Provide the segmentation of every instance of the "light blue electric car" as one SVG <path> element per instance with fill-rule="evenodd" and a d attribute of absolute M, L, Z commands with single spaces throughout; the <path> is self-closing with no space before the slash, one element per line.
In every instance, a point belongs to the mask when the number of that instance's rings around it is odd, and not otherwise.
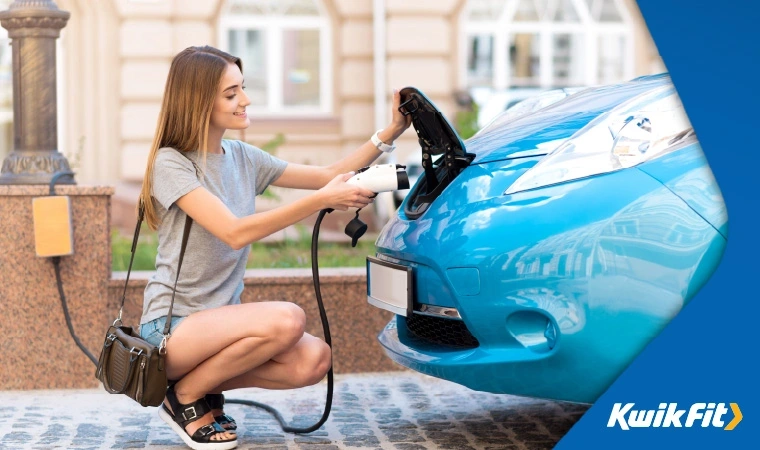
<path fill-rule="evenodd" d="M 402 90 L 402 111 L 411 115 L 421 146 L 424 172 L 376 241 L 377 255 L 367 260 L 369 304 L 397 313 L 378 337 L 389 358 L 408 368 L 483 391 L 588 403 L 594 402 L 646 345 L 684 307 L 717 268 L 726 244 L 728 219 L 722 196 L 668 75 L 643 77 L 622 84 L 586 89 L 548 107 L 510 121 L 496 121 L 464 143 L 430 101 L 413 87 Z"/>

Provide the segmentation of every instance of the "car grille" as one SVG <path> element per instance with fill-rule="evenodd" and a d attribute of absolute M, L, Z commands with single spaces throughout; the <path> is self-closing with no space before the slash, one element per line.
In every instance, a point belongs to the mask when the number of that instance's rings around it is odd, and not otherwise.
<path fill-rule="evenodd" d="M 446 319 L 417 314 L 413 314 L 406 318 L 406 325 L 408 330 L 412 335 L 429 342 L 442 345 L 464 348 L 472 348 L 476 347 L 480 344 L 475 337 L 470 333 L 463 321 L 459 320 Z"/>

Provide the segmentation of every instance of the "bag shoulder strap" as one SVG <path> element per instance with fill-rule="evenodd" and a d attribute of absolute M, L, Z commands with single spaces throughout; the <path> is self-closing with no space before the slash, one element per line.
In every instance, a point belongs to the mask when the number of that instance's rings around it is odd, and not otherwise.
<path fill-rule="evenodd" d="M 119 313 L 117 319 L 112 323 L 115 327 L 117 323 L 122 324 L 122 319 L 123 309 L 126 297 L 127 288 L 136 251 L 136 247 L 140 232 L 142 222 L 144 218 L 144 206 L 141 200 L 139 207 L 137 222 L 131 249 L 131 255 L 120 306 Z M 172 298 L 167 316 L 166 324 L 163 333 L 165 337 L 169 334 L 171 325 L 171 315 L 176 293 L 176 288 L 185 252 L 189 234 L 192 223 L 192 218 L 187 214 L 185 223 L 179 258 L 177 271 L 174 285 Z"/>
<path fill-rule="evenodd" d="M 183 234 L 179 258 L 177 271 L 173 288 L 172 298 L 171 300 L 163 333 L 165 337 L 169 334 L 171 325 L 171 320 L 176 291 L 177 284 L 183 260 L 190 230 L 192 223 L 192 218 L 188 215 L 186 215 L 186 219 Z"/>

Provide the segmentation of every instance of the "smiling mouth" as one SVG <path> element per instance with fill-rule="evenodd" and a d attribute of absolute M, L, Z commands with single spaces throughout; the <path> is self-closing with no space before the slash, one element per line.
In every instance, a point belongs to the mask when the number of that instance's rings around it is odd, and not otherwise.
<path fill-rule="evenodd" d="M 235 115 L 241 117 L 245 117 L 247 115 L 246 111 L 242 111 L 244 112 L 238 112 L 232 113 Z"/>

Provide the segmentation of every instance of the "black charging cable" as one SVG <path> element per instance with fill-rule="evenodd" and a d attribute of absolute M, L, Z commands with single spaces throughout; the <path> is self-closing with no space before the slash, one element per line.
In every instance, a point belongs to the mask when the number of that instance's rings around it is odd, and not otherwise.
<path fill-rule="evenodd" d="M 82 343 L 75 333 L 71 321 L 61 279 L 60 268 L 60 264 L 61 256 L 53 256 L 52 261 L 54 266 L 58 289 L 67 326 L 72 337 L 76 344 L 89 359 L 97 366 L 97 360 L 94 356 Z"/>
<path fill-rule="evenodd" d="M 60 270 L 61 256 L 53 256 L 52 261 L 54 267 L 58 290 L 62 305 L 63 311 L 68 329 L 72 338 L 83 353 L 97 366 L 97 360 L 89 350 L 85 347 L 76 334 L 73 328 L 70 315 L 67 304 L 66 298 L 64 293 Z M 69 171 L 60 171 L 53 175 L 49 184 L 49 196 L 55 196 L 55 185 L 58 180 L 63 177 L 69 177 L 73 179 L 74 173 Z"/>
<path fill-rule="evenodd" d="M 332 365 L 327 374 L 327 389 L 325 409 L 321 418 L 316 424 L 306 428 L 298 428 L 286 424 L 280 413 L 270 406 L 260 403 L 252 401 L 235 399 L 226 399 L 225 403 L 230 403 L 246 405 L 256 407 L 265 410 L 274 416 L 279 423 L 283 431 L 301 434 L 310 433 L 317 430 L 325 423 L 329 416 L 332 404 L 334 384 L 334 375 Z M 321 225 L 323 219 L 327 213 L 331 213 L 333 209 L 322 209 L 318 216 L 313 229 L 311 249 L 313 283 L 322 324 L 325 341 L 332 351 L 332 344 L 328 321 L 321 294 L 321 289 L 319 279 L 318 256 L 318 238 Z"/>

